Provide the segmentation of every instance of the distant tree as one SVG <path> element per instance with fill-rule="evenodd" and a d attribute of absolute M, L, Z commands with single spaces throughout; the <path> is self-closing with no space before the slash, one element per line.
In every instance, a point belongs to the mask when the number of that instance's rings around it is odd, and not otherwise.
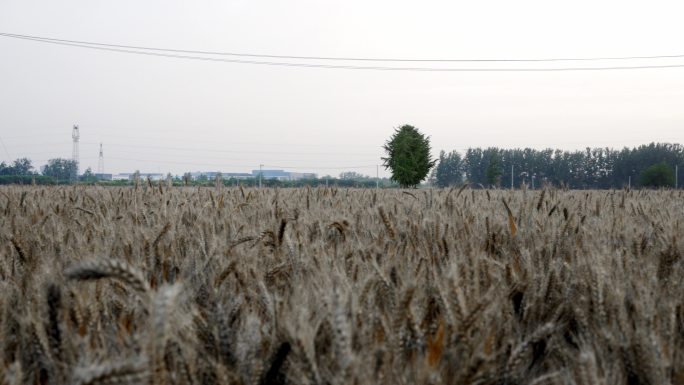
<path fill-rule="evenodd" d="M 486 180 L 488 184 L 494 186 L 495 184 L 497 187 L 500 183 L 502 173 L 500 161 L 498 155 L 495 153 L 493 153 L 490 158 L 486 171 Z"/>
<path fill-rule="evenodd" d="M 77 163 L 72 160 L 60 158 L 56 158 L 48 160 L 48 164 L 43 167 L 42 172 L 43 175 L 51 177 L 58 181 L 63 181 L 61 182 L 69 181 L 76 172 L 77 168 Z"/>
<path fill-rule="evenodd" d="M 208 176 L 204 174 L 200 174 L 196 179 L 195 177 L 195 181 L 202 184 L 206 183 L 208 180 Z"/>
<path fill-rule="evenodd" d="M 463 183 L 464 164 L 459 152 L 453 151 L 447 154 L 443 151 L 441 151 L 437 165 L 433 171 L 434 178 L 437 186 L 442 187 L 446 187 L 456 185 Z"/>
<path fill-rule="evenodd" d="M 7 164 L 4 162 L 0 163 L 0 175 L 10 175 L 17 176 L 28 175 L 32 175 L 31 169 L 33 168 L 31 160 L 27 158 L 19 158 L 14 161 L 12 165 Z"/>
<path fill-rule="evenodd" d="M 478 148 L 469 148 L 464 155 L 464 167 L 467 181 L 472 184 L 476 184 L 478 183 L 482 184 L 486 183 L 484 174 L 485 170 L 483 166 L 483 153 L 482 149 Z"/>
<path fill-rule="evenodd" d="M 340 173 L 339 178 L 343 180 L 364 180 L 369 178 L 368 176 L 352 171 L 348 171 Z"/>
<path fill-rule="evenodd" d="M 173 186 L 174 179 L 173 175 L 169 172 L 169 174 L 168 172 L 165 179 L 166 181 L 167 188 L 169 188 Z"/>
<path fill-rule="evenodd" d="M 669 187 L 674 186 L 675 180 L 674 171 L 664 162 L 663 162 L 649 166 L 640 174 L 639 183 L 640 185 L 646 187 Z"/>
<path fill-rule="evenodd" d="M 431 160 L 429 138 L 422 134 L 414 127 L 410 125 L 405 125 L 397 128 L 392 136 L 383 147 L 388 156 L 382 158 L 385 169 L 390 169 L 392 174 L 391 179 L 397 182 L 403 187 L 414 187 L 424 180 L 437 160 Z"/>
<path fill-rule="evenodd" d="M 90 167 L 88 167 L 85 171 L 80 177 L 79 180 L 81 181 L 88 182 L 92 182 L 90 183 L 97 181 L 97 178 Z"/>
<path fill-rule="evenodd" d="M 140 185 L 141 181 L 141 174 L 139 170 L 137 170 L 133 173 L 132 177 L 132 180 L 135 187 L 136 185 L 136 190 L 139 185 Z"/>
<path fill-rule="evenodd" d="M 31 169 L 33 168 L 31 160 L 27 158 L 19 158 L 14 161 L 14 164 L 12 168 L 13 168 L 15 175 L 30 175 L 31 173 Z"/>

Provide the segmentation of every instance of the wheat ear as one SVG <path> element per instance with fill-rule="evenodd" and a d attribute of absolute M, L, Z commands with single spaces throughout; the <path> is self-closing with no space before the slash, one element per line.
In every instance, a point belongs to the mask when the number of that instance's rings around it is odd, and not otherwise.
<path fill-rule="evenodd" d="M 76 280 L 95 280 L 105 278 L 109 278 L 118 279 L 136 291 L 142 294 L 149 294 L 150 290 L 149 284 L 144 278 L 142 272 L 135 268 L 125 263 L 114 260 L 100 260 L 98 261 L 87 261 L 68 268 L 64 271 L 64 275 L 69 279 Z"/>

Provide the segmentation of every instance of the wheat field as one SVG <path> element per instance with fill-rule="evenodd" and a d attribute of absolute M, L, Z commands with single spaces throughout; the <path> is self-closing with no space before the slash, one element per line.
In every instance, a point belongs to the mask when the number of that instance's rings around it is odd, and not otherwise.
<path fill-rule="evenodd" d="M 469 189 L 421 190 L 182 188 L 150 184 L 124 188 L 84 187 L 2 187 L 0 193 L 0 380 L 4 384 L 606 384 L 684 384 L 684 228 L 684 195 L 678 191 L 473 190 Z"/>

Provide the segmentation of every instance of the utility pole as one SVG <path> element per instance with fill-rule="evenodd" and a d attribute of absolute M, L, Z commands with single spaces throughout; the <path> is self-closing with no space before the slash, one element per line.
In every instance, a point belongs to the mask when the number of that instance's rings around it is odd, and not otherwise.
<path fill-rule="evenodd" d="M 101 178 L 103 173 L 104 175 L 104 165 L 103 150 L 102 143 L 100 143 L 99 157 L 98 166 L 98 175 L 99 173 Z"/>
<path fill-rule="evenodd" d="M 628 178 L 628 189 L 631 189 L 631 174 Z"/>
<path fill-rule="evenodd" d="M 675 165 L 675 189 L 678 189 L 678 165 Z"/>
<path fill-rule="evenodd" d="M 379 189 L 379 167 L 380 166 L 376 165 L 376 190 Z"/>
<path fill-rule="evenodd" d="M 511 165 L 511 190 L 515 189 L 514 188 L 514 165 Z"/>
<path fill-rule="evenodd" d="M 72 181 L 76 181 L 78 177 L 79 169 L 79 142 L 80 134 L 78 125 L 74 125 L 72 131 L 72 138 L 73 142 L 72 151 L 72 160 L 75 164 L 75 169 L 71 177 Z"/>
<path fill-rule="evenodd" d="M 263 175 L 262 169 L 264 165 L 262 164 L 260 164 L 259 182 L 259 186 L 260 190 L 262 187 L 262 173 Z"/>

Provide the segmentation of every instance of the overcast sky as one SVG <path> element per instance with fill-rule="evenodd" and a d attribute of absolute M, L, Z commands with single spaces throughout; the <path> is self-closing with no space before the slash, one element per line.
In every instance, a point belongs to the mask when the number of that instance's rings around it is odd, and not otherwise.
<path fill-rule="evenodd" d="M 243 172 L 264 167 L 335 175 L 346 169 L 373 175 L 382 155 L 381 147 L 398 125 L 412 124 L 431 137 L 433 152 L 490 146 L 576 149 L 588 146 L 623 147 L 658 141 L 684 143 L 684 68 L 601 71 L 525 72 L 412 72 L 280 67 L 177 59 L 92 50 L 0 37 L 0 141 L 0 158 L 5 161 L 27 156 L 39 167 L 52 157 L 71 157 L 71 125 L 81 126 L 81 172 L 88 166 L 97 171 L 99 142 L 104 144 L 105 172 L 164 172 L 204 171 Z M 679 1 L 396 1 L 251 0 L 237 1 L 60 1 L 0 0 L 0 32 L 105 43 L 179 49 L 281 55 L 426 59 L 520 59 L 684 55 L 684 8 Z M 477 63 L 401 63 L 337 62 L 329 64 L 456 68 L 539 68 L 684 64 L 684 57 L 667 59 L 587 62 Z"/>

